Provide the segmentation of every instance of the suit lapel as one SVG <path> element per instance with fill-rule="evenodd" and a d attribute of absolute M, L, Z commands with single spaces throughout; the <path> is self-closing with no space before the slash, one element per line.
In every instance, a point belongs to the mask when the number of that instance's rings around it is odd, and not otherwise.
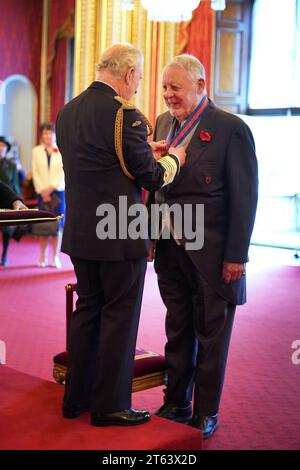
<path fill-rule="evenodd" d="M 215 112 L 214 114 L 215 105 L 210 101 L 207 109 L 204 115 L 197 126 L 193 136 L 187 148 L 187 158 L 186 165 L 189 167 L 195 163 L 201 157 L 208 147 L 208 141 L 201 141 L 200 135 L 201 131 L 208 131 L 211 136 L 213 136 L 216 130 L 215 125 Z"/>
<path fill-rule="evenodd" d="M 212 137 L 216 131 L 215 124 L 215 105 L 210 101 L 205 113 L 197 126 L 193 136 L 186 150 L 187 156 L 186 162 L 181 171 L 178 177 L 169 185 L 163 188 L 163 192 L 167 192 L 174 188 L 184 180 L 186 173 L 203 155 L 206 151 L 209 146 L 207 141 L 201 141 L 200 136 L 200 132 L 205 130 L 209 132 Z M 168 120 L 166 115 L 166 117 L 159 127 L 159 130 L 163 130 L 168 133 L 170 126 L 172 122 L 172 117 L 170 114 Z M 160 138 L 165 138 L 167 134 L 163 134 L 157 133 Z"/>
<path fill-rule="evenodd" d="M 192 138 L 186 149 L 187 157 L 186 162 L 181 172 L 170 185 L 167 186 L 161 191 L 166 192 L 180 184 L 183 179 L 184 181 L 185 174 L 203 155 L 209 147 L 208 142 L 201 140 L 200 135 L 201 131 L 208 131 L 212 137 L 216 133 L 215 120 L 215 105 L 209 100 L 209 104 L 204 114 L 196 128 L 196 129 Z M 170 113 L 167 113 L 162 116 L 161 120 L 158 124 L 156 132 L 156 140 L 166 139 L 174 118 L 172 117 Z"/>
<path fill-rule="evenodd" d="M 166 140 L 174 119 L 168 111 L 167 113 L 162 116 L 160 122 L 159 122 L 155 133 L 155 137 L 157 141 L 162 140 Z"/>
<path fill-rule="evenodd" d="M 186 165 L 191 163 L 200 157 L 207 147 L 207 142 L 201 141 L 200 136 L 200 132 L 204 130 L 208 130 L 212 136 L 215 132 L 215 114 L 214 112 L 215 106 L 210 100 L 208 107 L 196 128 L 193 136 L 187 147 L 187 160 Z M 156 132 L 156 140 L 166 139 L 172 125 L 174 119 L 170 113 L 166 113 L 166 114 L 162 116 L 161 120 L 158 124 Z"/>

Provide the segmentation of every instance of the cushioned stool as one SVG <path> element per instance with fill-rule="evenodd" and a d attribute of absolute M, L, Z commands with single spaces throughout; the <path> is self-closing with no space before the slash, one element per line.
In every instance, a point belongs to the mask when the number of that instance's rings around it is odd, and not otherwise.
<path fill-rule="evenodd" d="M 135 392 L 162 385 L 166 383 L 167 375 L 165 360 L 163 356 L 154 352 L 147 351 L 141 348 L 137 347 L 135 353 L 134 375 L 133 382 L 132 391 Z M 54 357 L 53 378 L 59 383 L 64 383 L 67 366 L 67 351 L 64 351 Z M 76 290 L 76 284 L 69 284 L 65 287 L 66 291 L 66 343 L 68 349 L 68 336 L 74 301 L 73 300 L 73 295 Z"/>

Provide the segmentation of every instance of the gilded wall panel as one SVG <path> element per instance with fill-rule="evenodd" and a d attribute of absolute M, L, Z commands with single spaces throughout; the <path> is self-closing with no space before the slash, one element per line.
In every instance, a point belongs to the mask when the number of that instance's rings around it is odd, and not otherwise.
<path fill-rule="evenodd" d="M 134 100 L 135 104 L 154 122 L 155 116 L 165 110 L 161 92 L 161 73 L 164 66 L 175 54 L 177 25 L 169 23 L 160 23 L 150 22 L 147 18 L 147 12 L 142 8 L 140 0 L 134 0 L 134 11 L 122 11 L 122 0 L 76 0 L 75 62 L 75 93 L 78 94 L 85 89 L 94 78 L 95 65 L 98 61 L 101 54 L 107 47 L 116 42 L 131 42 L 142 50 L 144 57 L 144 79 Z"/>

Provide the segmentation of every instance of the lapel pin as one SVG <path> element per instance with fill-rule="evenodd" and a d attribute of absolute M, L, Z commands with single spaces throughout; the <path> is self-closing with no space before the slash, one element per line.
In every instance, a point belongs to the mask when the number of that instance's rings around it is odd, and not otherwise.
<path fill-rule="evenodd" d="M 201 130 L 200 135 L 200 140 L 203 142 L 210 142 L 212 139 L 210 132 L 205 130 Z"/>

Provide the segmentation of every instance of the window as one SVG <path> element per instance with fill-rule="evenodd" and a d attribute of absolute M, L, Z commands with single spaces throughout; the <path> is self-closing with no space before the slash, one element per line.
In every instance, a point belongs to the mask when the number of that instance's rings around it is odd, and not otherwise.
<path fill-rule="evenodd" d="M 74 37 L 72 37 L 68 39 L 67 46 L 67 57 L 66 78 L 65 103 L 69 102 L 74 96 L 74 56 L 75 42 Z"/>
<path fill-rule="evenodd" d="M 256 0 L 253 9 L 251 61 L 250 68 L 249 93 L 248 97 L 250 110 L 283 108 L 287 111 L 300 106 L 300 0 Z"/>

